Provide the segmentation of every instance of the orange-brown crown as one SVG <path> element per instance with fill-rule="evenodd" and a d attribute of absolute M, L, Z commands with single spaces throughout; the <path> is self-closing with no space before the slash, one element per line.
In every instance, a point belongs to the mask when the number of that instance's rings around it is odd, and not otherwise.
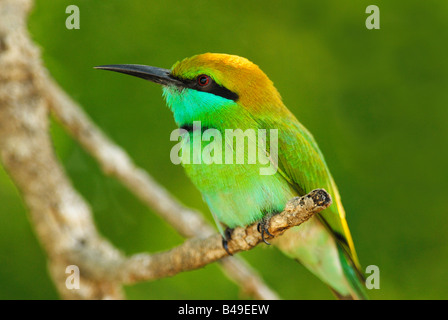
<path fill-rule="evenodd" d="M 210 53 L 206 53 L 187 58 L 174 64 L 172 68 L 172 72 L 173 76 L 183 79 L 193 79 L 201 74 L 208 74 L 218 84 L 239 95 L 238 101 L 242 106 L 254 109 L 262 108 L 268 106 L 273 107 L 282 105 L 281 98 L 278 92 L 272 82 L 258 66 L 247 59 L 239 56 L 226 54 Z"/>

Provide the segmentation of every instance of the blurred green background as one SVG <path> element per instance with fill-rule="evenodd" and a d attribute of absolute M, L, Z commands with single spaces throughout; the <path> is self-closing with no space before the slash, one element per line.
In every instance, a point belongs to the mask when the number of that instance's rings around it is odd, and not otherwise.
<path fill-rule="evenodd" d="M 448 286 L 445 280 L 448 264 L 447 204 L 448 86 L 448 1 L 327 1 L 198 1 L 38 0 L 28 25 L 33 39 L 41 46 L 45 63 L 54 77 L 104 131 L 130 154 L 137 164 L 145 169 L 186 205 L 203 211 L 212 220 L 205 204 L 180 167 L 172 164 L 169 155 L 172 145 L 169 136 L 175 125 L 170 112 L 161 99 L 161 87 L 138 79 L 91 69 L 95 65 L 121 63 L 145 64 L 168 68 L 176 61 L 198 53 L 219 52 L 241 55 L 258 64 L 275 83 L 286 104 L 317 139 L 340 189 L 348 220 L 361 262 L 364 266 L 378 265 L 381 272 L 380 290 L 369 290 L 372 299 L 448 299 Z M 183 239 L 115 180 L 104 176 L 96 163 L 64 131 L 57 123 L 52 122 L 52 132 L 56 150 L 74 184 L 91 205 L 100 232 L 127 254 L 165 250 L 181 243 Z M 0 165 L 0 299 L 57 299 L 58 295 L 47 273 L 45 255 L 36 238 L 19 193 Z M 200 270 L 185 273 L 169 278 L 126 287 L 127 297 L 134 299 L 226 299 L 247 298 L 223 274 L 215 263 Z M 284 299 L 334 299 L 328 288 L 302 267 L 285 257 L 274 248 L 260 246 L 254 250 L 240 254 L 257 269 L 269 285 Z M 79 5 L 81 15 L 81 30 L 67 30 L 65 8 L 71 4 Z M 366 30 L 366 6 L 377 4 L 381 11 L 381 30 Z"/>

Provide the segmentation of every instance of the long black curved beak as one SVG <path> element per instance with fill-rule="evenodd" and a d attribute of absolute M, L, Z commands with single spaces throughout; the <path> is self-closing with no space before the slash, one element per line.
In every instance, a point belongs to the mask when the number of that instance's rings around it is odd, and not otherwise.
<path fill-rule="evenodd" d="M 171 75 L 171 70 L 155 67 L 143 65 L 129 64 L 121 64 L 117 65 L 107 65 L 97 66 L 93 68 L 97 69 L 113 71 L 134 76 L 157 83 L 163 85 L 169 85 L 184 86 L 184 83 Z"/>

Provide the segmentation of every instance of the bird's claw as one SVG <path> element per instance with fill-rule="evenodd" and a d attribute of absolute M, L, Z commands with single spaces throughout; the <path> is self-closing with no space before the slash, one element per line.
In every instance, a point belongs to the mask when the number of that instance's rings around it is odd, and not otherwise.
<path fill-rule="evenodd" d="M 270 245 L 270 243 L 265 239 L 265 235 L 267 235 L 270 237 L 274 237 L 269 231 L 267 227 L 267 221 L 269 220 L 263 219 L 262 221 L 258 223 L 257 228 L 258 232 L 260 232 L 261 233 L 262 241 L 268 245 Z"/>
<path fill-rule="evenodd" d="M 226 228 L 224 232 L 224 235 L 222 239 L 222 245 L 225 251 L 231 256 L 232 256 L 232 254 L 229 249 L 228 246 L 228 241 L 231 240 L 232 231 L 233 231 L 232 229 L 228 228 Z"/>

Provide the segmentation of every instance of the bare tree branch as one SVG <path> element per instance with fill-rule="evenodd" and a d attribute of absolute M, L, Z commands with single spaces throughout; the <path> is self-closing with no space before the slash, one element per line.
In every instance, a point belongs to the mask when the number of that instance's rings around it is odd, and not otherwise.
<path fill-rule="evenodd" d="M 186 241 L 181 245 L 168 251 L 151 255 L 136 255 L 127 260 L 124 266 L 117 275 L 119 280 L 126 283 L 147 280 L 151 280 L 174 275 L 180 272 L 196 269 L 218 260 L 229 254 L 223 248 L 221 235 L 215 234 L 205 238 L 194 238 Z M 284 211 L 276 215 L 272 216 L 266 225 L 267 229 L 272 236 L 276 237 L 282 234 L 288 229 L 301 224 L 309 219 L 315 214 L 327 208 L 332 202 L 330 195 L 324 189 L 317 189 L 304 196 L 295 198 L 288 202 Z M 228 243 L 229 252 L 232 254 L 252 249 L 262 241 L 262 236 L 258 229 L 258 223 L 255 223 L 245 228 L 239 227 L 233 230 L 231 239 Z"/>
<path fill-rule="evenodd" d="M 102 254 L 110 260 L 122 260 L 121 254 L 98 235 L 94 225 L 89 206 L 73 188 L 54 154 L 48 130 L 48 105 L 41 92 L 46 90 L 41 81 L 46 75 L 40 65 L 39 52 L 30 41 L 26 29 L 26 18 L 31 6 L 31 0 L 0 0 L 0 154 L 3 164 L 21 193 L 29 211 L 31 220 L 35 228 L 37 235 L 48 255 L 50 272 L 62 296 L 68 298 L 96 299 L 101 298 L 122 298 L 121 287 L 115 283 L 108 281 L 101 281 L 91 277 L 81 276 L 82 289 L 69 291 L 65 288 L 66 266 L 78 262 L 71 259 L 71 253 L 86 244 L 90 247 L 101 248 Z"/>
<path fill-rule="evenodd" d="M 93 247 L 77 246 L 70 254 L 73 260 L 79 261 L 83 270 L 98 279 L 127 284 L 143 281 L 153 280 L 170 276 L 183 272 L 199 268 L 223 258 L 228 255 L 222 244 L 222 237 L 218 233 L 204 238 L 198 237 L 187 240 L 182 244 L 168 251 L 154 254 L 137 254 L 128 258 L 105 259 L 103 251 Z M 266 224 L 268 230 L 272 237 L 276 237 L 282 234 L 288 229 L 301 224 L 309 219 L 315 214 L 327 208 L 332 202 L 329 194 L 324 189 L 317 189 L 304 196 L 295 198 L 288 202 L 284 211 L 272 217 Z M 245 228 L 240 227 L 233 230 L 231 238 L 228 243 L 228 248 L 231 254 L 252 249 L 263 241 L 261 234 L 258 230 L 258 222 Z"/>

